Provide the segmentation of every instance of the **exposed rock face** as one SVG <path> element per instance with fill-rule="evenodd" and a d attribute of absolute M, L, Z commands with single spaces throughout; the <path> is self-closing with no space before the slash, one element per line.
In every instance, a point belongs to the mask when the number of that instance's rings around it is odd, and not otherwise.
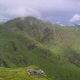
<path fill-rule="evenodd" d="M 0 79 L 4 79 L 5 78 L 0 77 Z"/>
<path fill-rule="evenodd" d="M 44 72 L 44 70 L 43 72 L 40 68 L 39 70 L 28 69 L 25 71 L 29 72 L 27 73 L 31 75 L 42 76 L 46 76 Z"/>

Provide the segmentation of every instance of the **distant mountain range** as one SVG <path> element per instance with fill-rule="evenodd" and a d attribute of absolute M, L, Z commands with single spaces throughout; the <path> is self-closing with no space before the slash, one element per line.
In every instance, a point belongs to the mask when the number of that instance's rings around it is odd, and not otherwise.
<path fill-rule="evenodd" d="M 79 27 L 80 29 L 80 24 L 71 23 L 69 24 L 64 24 L 58 23 L 55 25 L 67 26 L 72 26 Z"/>

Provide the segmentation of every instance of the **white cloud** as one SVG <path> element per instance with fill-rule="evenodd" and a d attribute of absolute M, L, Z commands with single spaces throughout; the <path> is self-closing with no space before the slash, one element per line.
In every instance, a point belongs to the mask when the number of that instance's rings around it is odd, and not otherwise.
<path fill-rule="evenodd" d="M 16 7 L 18 8 L 7 9 L 5 12 L 8 14 L 14 16 L 18 16 L 16 17 L 21 16 L 31 16 L 31 15 L 40 17 L 41 16 L 39 12 L 32 8 L 28 7 L 27 8 L 23 7 Z"/>
<path fill-rule="evenodd" d="M 34 1 L 30 0 L 23 0 L 25 1 L 21 0 L 1 0 L 0 3 L 0 12 L 1 14 L 5 14 L 11 16 L 17 17 L 24 16 L 30 16 L 41 17 L 41 15 L 39 11 L 37 9 L 36 11 L 36 7 L 35 9 L 33 5 L 36 3 Z M 36 1 L 37 0 L 35 0 L 35 1 Z"/>
<path fill-rule="evenodd" d="M 72 22 L 80 20 L 80 15 L 79 14 L 75 14 L 70 20 L 70 22 Z"/>

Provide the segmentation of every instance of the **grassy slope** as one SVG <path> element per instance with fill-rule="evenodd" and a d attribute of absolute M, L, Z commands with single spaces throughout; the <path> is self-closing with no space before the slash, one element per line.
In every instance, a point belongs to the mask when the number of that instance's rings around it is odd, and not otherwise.
<path fill-rule="evenodd" d="M 0 67 L 0 80 L 52 80 L 47 77 L 48 76 L 42 77 L 37 77 L 37 79 L 35 75 L 32 75 L 32 76 L 28 74 L 29 73 L 25 71 L 28 69 L 36 69 L 34 70 L 39 69 L 37 67 L 33 66 L 28 66 L 30 67 L 20 68 L 13 69 L 9 68 L 4 68 Z"/>
<path fill-rule="evenodd" d="M 45 71 L 47 75 L 53 79 L 60 80 L 79 80 L 80 78 L 79 74 L 80 74 L 79 62 L 80 62 L 79 58 L 80 54 L 79 52 L 80 48 L 80 44 L 79 46 L 80 41 L 79 37 L 80 33 L 80 29 L 73 27 L 65 27 L 54 25 L 51 24 L 47 22 L 48 23 L 45 23 L 41 21 L 39 21 L 35 24 L 34 25 L 36 18 L 34 21 L 34 18 L 29 19 L 26 18 L 26 20 L 21 22 L 21 19 L 19 22 L 19 19 L 12 20 L 0 26 L 3 26 L 1 27 L 0 28 L 0 38 L 1 36 L 0 43 L 0 53 L 1 59 L 0 63 L 4 63 L 1 65 L 9 67 L 17 67 L 24 66 L 35 65 L 39 67 Z M 31 21 L 33 19 L 33 23 L 28 21 Z M 77 47 L 78 45 L 78 49 Z M 4 29 L 1 29 L 2 28 Z"/>

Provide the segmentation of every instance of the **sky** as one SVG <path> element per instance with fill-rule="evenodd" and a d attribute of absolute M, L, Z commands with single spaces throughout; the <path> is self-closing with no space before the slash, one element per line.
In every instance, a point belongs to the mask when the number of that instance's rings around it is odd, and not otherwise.
<path fill-rule="evenodd" d="M 14 18 L 18 17 L 22 17 L 26 16 L 24 17 L 31 16 L 36 17 L 36 18 L 49 21 L 53 23 L 66 24 L 75 23 L 80 24 L 80 8 L 79 10 L 80 6 L 80 0 L 0 0 L 0 22 L 5 22 Z"/>

